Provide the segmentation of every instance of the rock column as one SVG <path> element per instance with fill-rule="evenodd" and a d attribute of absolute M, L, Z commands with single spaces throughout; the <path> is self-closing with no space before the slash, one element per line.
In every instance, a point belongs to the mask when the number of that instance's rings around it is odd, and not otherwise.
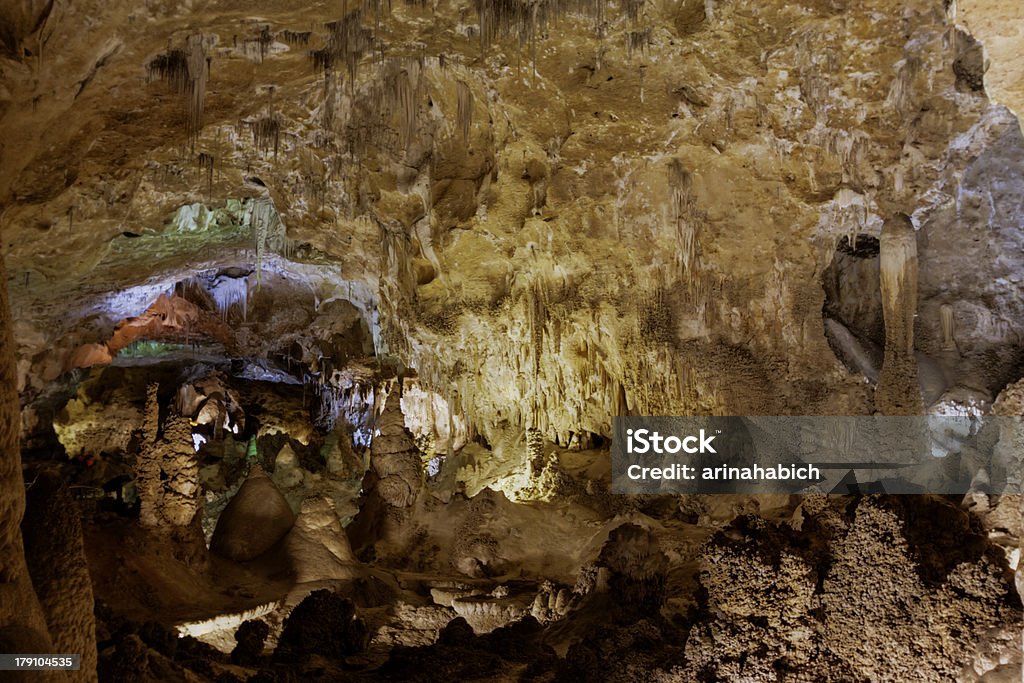
<path fill-rule="evenodd" d="M 77 507 L 66 484 L 57 472 L 43 472 L 35 480 L 27 494 L 27 509 L 22 526 L 26 537 L 26 556 L 35 589 L 42 606 L 56 653 L 76 653 L 81 655 L 81 670 L 62 674 L 65 680 L 79 682 L 97 682 L 97 653 L 92 585 L 86 558 L 81 524 Z"/>
<path fill-rule="evenodd" d="M 918 288 L 918 263 L 916 233 L 909 217 L 904 214 L 897 214 L 883 225 L 880 243 L 880 281 L 885 331 L 884 359 L 876 394 L 876 407 L 883 415 L 922 415 L 924 410 L 918 377 L 918 372 L 914 351 L 914 323 L 917 310 Z"/>
<path fill-rule="evenodd" d="M 20 525 L 25 507 L 25 492 L 19 446 L 20 415 L 11 317 L 8 298 L 6 270 L 0 253 L 0 652 L 25 652 L 27 647 L 51 646 L 47 626 L 27 568 Z"/>

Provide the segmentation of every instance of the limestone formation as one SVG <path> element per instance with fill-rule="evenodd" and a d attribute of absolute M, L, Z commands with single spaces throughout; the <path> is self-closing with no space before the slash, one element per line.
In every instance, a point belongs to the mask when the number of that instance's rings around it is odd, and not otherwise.
<path fill-rule="evenodd" d="M 999 680 L 1017 674 L 1024 562 L 1021 503 L 1024 307 L 1024 67 L 1020 2 L 1008 0 L 766 0 L 381 2 L 0 0 L 0 648 L 92 648 L 88 614 L 96 614 L 96 656 L 78 676 L 113 681 L 427 680 L 810 681 Z M 733 416 L 756 443 L 716 455 L 731 462 L 820 460 L 831 493 L 620 495 L 612 463 L 624 416 Z M 919 494 L 873 498 L 904 470 L 880 469 L 906 453 L 924 457 Z M 820 440 L 774 430 L 768 417 L 805 415 L 838 423 Z M 881 425 L 868 445 L 851 443 L 857 421 Z M 911 432 L 890 417 L 923 416 Z M 43 500 L 23 521 L 26 495 Z"/>
<path fill-rule="evenodd" d="M 161 423 L 157 384 L 147 386 L 141 448 L 135 459 L 135 487 L 139 502 L 139 524 L 157 536 L 171 542 L 174 555 L 186 563 L 201 565 L 205 560 L 205 546 L 201 527 L 203 502 L 198 461 L 193 444 L 191 427 L 188 419 L 173 413 Z"/>
<path fill-rule="evenodd" d="M 294 573 L 296 582 L 301 583 L 330 579 L 338 580 L 354 578 L 360 574 L 359 564 L 352 551 L 335 509 L 330 500 L 322 497 L 310 497 L 303 501 L 295 522 L 285 539 L 285 548 Z"/>
<path fill-rule="evenodd" d="M 295 521 L 295 516 L 288 503 L 274 484 L 259 465 L 255 463 L 244 482 L 220 516 L 211 541 L 210 549 L 221 556 L 240 562 L 251 560 L 266 552 L 280 541 L 292 527 Z"/>
<path fill-rule="evenodd" d="M 47 470 L 37 477 L 27 493 L 27 507 L 22 529 L 27 539 L 26 556 L 34 587 L 43 609 L 55 652 L 81 654 L 80 671 L 67 674 L 69 681 L 96 681 L 97 651 L 92 584 L 86 559 L 78 508 L 66 484 L 57 472 Z"/>
<path fill-rule="evenodd" d="M 388 397 L 383 410 L 374 428 L 375 436 L 371 446 L 369 466 L 363 481 L 363 501 L 360 512 L 348 530 L 349 535 L 357 551 L 369 547 L 382 537 L 394 531 L 405 522 L 423 487 L 423 470 L 421 457 L 406 427 L 399 396 L 393 395 Z"/>
<path fill-rule="evenodd" d="M 687 644 L 687 659 L 698 675 L 730 678 L 768 675 L 782 658 L 811 679 L 877 678 L 881 680 L 937 680 L 957 677 L 961 667 L 972 658 L 971 643 L 1012 625 L 1018 618 L 1014 599 L 1008 600 L 998 567 L 988 557 L 960 564 L 943 557 L 945 576 L 928 570 L 926 557 L 915 560 L 906 540 L 918 534 L 899 518 L 901 505 L 866 499 L 858 505 L 852 519 L 843 520 L 839 529 L 827 505 L 803 522 L 804 542 L 789 529 L 750 519 L 712 541 L 705 552 L 700 577 L 716 620 L 693 629 Z M 935 503 L 930 512 L 936 519 L 917 522 L 964 548 L 970 537 L 950 523 L 951 508 Z M 917 613 L 944 614 L 943 621 L 922 627 Z M 998 667 L 999 658 L 1012 657 L 1013 648 L 1004 648 L 985 668 L 988 672 Z M 824 556 L 831 556 L 828 566 L 819 564 Z M 821 524 L 832 527 L 830 539 Z"/>
<path fill-rule="evenodd" d="M 26 652 L 29 648 L 47 651 L 52 647 L 52 640 L 28 571 L 20 525 L 25 508 L 25 494 L 21 474 L 21 459 L 18 447 L 20 424 L 11 322 L 4 256 L 0 253 L 0 640 L 9 652 Z"/>
<path fill-rule="evenodd" d="M 876 394 L 876 405 L 884 415 L 921 415 L 923 410 L 920 394 L 914 342 L 914 330 L 918 307 L 918 271 L 917 236 L 910 218 L 905 215 L 896 215 L 883 225 L 880 242 L 881 293 L 885 324 L 885 355 L 879 378 L 879 384 Z"/>

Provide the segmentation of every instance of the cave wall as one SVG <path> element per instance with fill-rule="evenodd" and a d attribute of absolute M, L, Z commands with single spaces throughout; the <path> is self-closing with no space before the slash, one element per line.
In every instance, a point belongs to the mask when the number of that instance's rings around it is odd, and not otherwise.
<path fill-rule="evenodd" d="M 3 155 L 0 194 L 14 200 L 6 215 L 21 382 L 31 390 L 58 375 L 72 349 L 104 339 L 99 330 L 140 313 L 184 272 L 242 267 L 266 272 L 267 293 L 283 278 L 308 289 L 315 303 L 346 299 L 360 310 L 377 353 L 398 358 L 489 442 L 510 428 L 568 445 L 580 434 L 610 435 L 609 415 L 620 413 L 845 413 L 871 410 L 871 396 L 837 359 L 825 339 L 821 277 L 840 238 L 880 234 L 882 222 L 898 211 L 910 214 L 922 238 L 920 351 L 933 356 L 938 307 L 953 305 L 964 363 L 951 382 L 985 364 L 989 394 L 1020 372 L 1014 345 L 1019 295 L 1012 166 L 1019 147 L 1013 114 L 988 100 L 978 45 L 961 27 L 955 5 L 928 0 L 903 3 L 898 13 L 882 0 L 867 3 L 649 4 L 634 15 L 618 9 L 599 21 L 582 9 L 535 27 L 499 17 L 484 36 L 450 19 L 478 13 L 458 2 L 365 12 L 354 64 L 333 63 L 336 10 L 271 2 L 257 17 L 229 3 L 210 3 L 184 12 L 169 5 L 119 3 L 61 5 L 39 38 L 54 48 L 7 59 L 3 126 L 23 144 Z M 299 334 L 304 322 L 267 294 L 261 335 L 238 323 L 244 351 L 267 356 L 262 339 Z M 165 84 L 166 64 L 192 51 L 209 62 L 185 81 L 189 98 Z M 990 219 L 1000 224 L 1001 256 L 994 264 L 981 238 Z M 89 14 L 103 39 L 75 30 Z M 417 41 L 425 47 L 414 55 L 400 46 Z"/>

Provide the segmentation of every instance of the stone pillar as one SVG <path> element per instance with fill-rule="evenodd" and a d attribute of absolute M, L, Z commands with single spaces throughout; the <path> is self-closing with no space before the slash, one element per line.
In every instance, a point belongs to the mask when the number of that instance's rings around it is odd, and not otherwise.
<path fill-rule="evenodd" d="M 876 392 L 876 407 L 883 415 L 923 415 L 923 405 L 914 350 L 914 327 L 918 295 L 918 263 L 916 233 L 909 217 L 904 214 L 897 214 L 883 224 L 880 242 L 880 283 L 885 330 L 884 359 Z"/>
<path fill-rule="evenodd" d="M 370 466 L 363 479 L 363 495 L 359 512 L 346 530 L 354 550 L 359 554 L 378 541 L 394 534 L 404 525 L 424 485 L 421 457 L 405 425 L 397 388 L 387 397 L 384 409 L 375 426 L 376 435 L 371 446 Z"/>
<path fill-rule="evenodd" d="M 144 443 L 135 463 L 136 484 L 140 500 L 140 525 L 172 541 L 176 557 L 190 565 L 200 565 L 206 562 L 205 544 L 201 526 L 202 496 L 197 455 L 192 442 L 191 427 L 188 418 L 175 414 L 168 416 L 161 432 L 159 422 L 158 385 L 152 384 L 148 386 L 144 428 Z"/>
<path fill-rule="evenodd" d="M 57 472 L 42 472 L 27 493 L 27 507 L 23 525 L 26 541 L 26 556 L 35 589 L 42 606 L 56 653 L 76 653 L 82 655 L 80 671 L 63 673 L 64 680 L 86 683 L 97 681 L 97 653 L 92 585 L 87 563 L 78 508 L 63 480 Z"/>
<path fill-rule="evenodd" d="M 19 447 L 20 415 L 11 317 L 8 298 L 6 269 L 0 252 L 0 647 L 6 652 L 15 652 L 9 648 L 26 646 L 30 644 L 51 644 L 41 606 L 33 589 L 26 563 L 22 535 L 20 526 L 25 507 L 25 493 Z"/>

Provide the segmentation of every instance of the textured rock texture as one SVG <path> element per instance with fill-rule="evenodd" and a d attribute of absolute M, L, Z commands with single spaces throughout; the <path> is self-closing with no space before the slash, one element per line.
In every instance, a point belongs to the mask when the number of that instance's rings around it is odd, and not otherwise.
<path fill-rule="evenodd" d="M 20 145 L 4 154 L 1 193 L 14 199 L 5 228 L 19 323 L 19 352 L 30 385 L 44 382 L 82 344 L 105 344 L 119 321 L 143 315 L 161 293 L 174 288 L 207 314 L 223 306 L 241 353 L 290 354 L 326 377 L 366 345 L 359 335 L 417 370 L 422 389 L 436 391 L 470 430 L 496 442 L 505 429 L 535 430 L 561 444 L 610 432 L 609 416 L 618 412 L 859 412 L 872 409 L 871 396 L 849 376 L 826 343 L 821 276 L 844 238 L 878 237 L 885 217 L 906 212 L 919 236 L 919 314 L 915 348 L 939 368 L 937 393 L 963 382 L 994 395 L 1018 372 L 1021 286 L 1017 158 L 1024 147 L 1015 119 L 987 100 L 978 43 L 955 25 L 976 10 L 928 0 L 905 3 L 897 12 L 882 0 L 864 3 L 691 3 L 603 8 L 555 3 L 533 20 L 491 4 L 381 7 L 342 17 L 339 8 L 271 3 L 254 16 L 226 2 L 186 10 L 118 2 L 60 7 L 4 66 L 8 83 L 2 123 Z M 315 355 L 300 333 L 330 301 L 349 301 L 363 322 L 322 327 Z M 840 320 L 864 348 L 883 345 L 876 332 Z M 943 356 L 942 306 L 959 354 Z M 103 40 L 76 31 L 85 16 L 102 29 Z M 295 281 L 304 282 L 312 313 L 283 300 L 301 301 Z M 218 334 L 197 324 L 195 338 L 216 341 Z"/>
<path fill-rule="evenodd" d="M 799 534 L 786 526 L 775 527 L 757 519 L 740 520 L 735 527 L 712 540 L 702 555 L 700 577 L 713 618 L 691 630 L 686 649 L 690 680 L 776 680 L 780 667 L 798 670 L 798 680 L 956 680 L 973 659 L 976 645 L 997 633 L 1019 631 L 1020 605 L 1008 592 L 998 556 L 979 553 L 985 546 L 957 509 L 938 500 L 926 504 L 931 518 L 906 517 L 918 502 L 863 500 L 852 510 L 841 512 L 818 501 L 808 501 Z M 1007 645 L 978 675 L 1007 665 L 1020 667 L 1019 649 Z"/>
<path fill-rule="evenodd" d="M 0 281 L 0 642 L 57 646 L 69 625 L 45 619 L 66 596 L 59 582 L 30 583 L 20 530 L 26 475 L 59 463 L 87 512 L 94 589 L 140 622 L 101 610 L 99 670 L 105 680 L 268 680 L 287 677 L 515 680 L 997 680 L 1020 666 L 1021 497 L 992 495 L 982 472 L 962 504 L 928 498 L 626 498 L 608 494 L 607 447 L 615 414 L 1020 414 L 1024 353 L 1024 156 L 1020 4 L 1006 0 L 788 0 L 320 2 L 0 1 L 0 227 L 5 270 Z M 254 617 L 262 624 L 240 632 L 238 661 L 172 632 L 171 625 L 219 644 Z M 1004 448 L 999 465 L 1019 466 L 1019 448 Z M 30 438 L 24 473 L 17 440 L 22 427 Z"/>
<path fill-rule="evenodd" d="M 0 254 L 0 642 L 9 652 L 25 652 L 29 648 L 48 651 L 53 645 L 42 610 L 28 571 L 20 525 L 25 508 L 25 496 L 21 470 L 21 459 L 18 447 L 20 426 L 14 351 L 4 258 Z"/>
<path fill-rule="evenodd" d="M 64 480 L 56 472 L 46 472 L 37 477 L 28 493 L 26 516 L 22 523 L 23 533 L 27 539 L 26 556 L 34 587 L 42 606 L 55 652 L 81 654 L 81 671 L 66 673 L 67 680 L 96 681 L 97 654 L 92 585 L 86 560 L 79 511 Z"/>

